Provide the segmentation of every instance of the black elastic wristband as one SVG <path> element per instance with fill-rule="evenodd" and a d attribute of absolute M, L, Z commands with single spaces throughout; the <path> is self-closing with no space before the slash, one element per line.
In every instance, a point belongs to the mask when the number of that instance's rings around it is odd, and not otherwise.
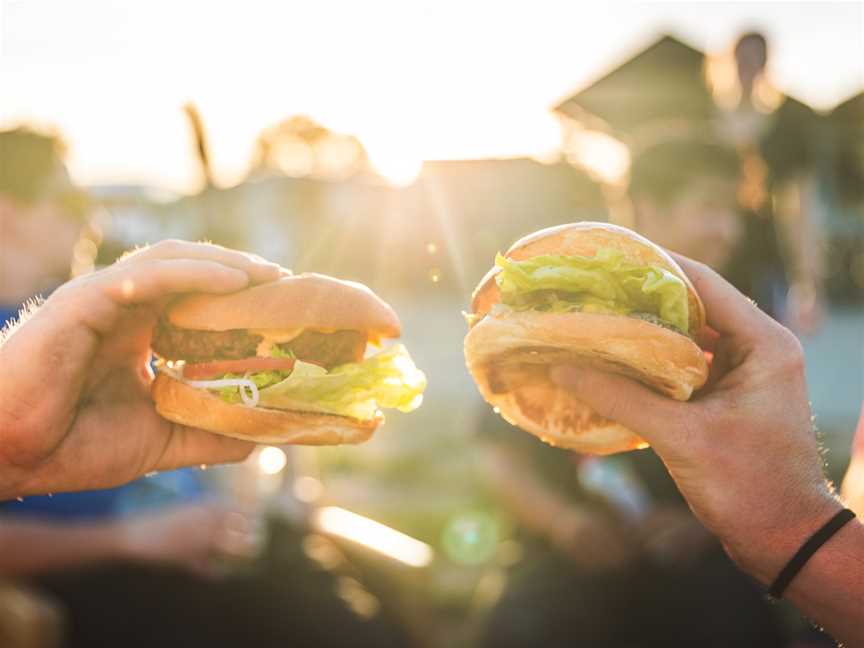
<path fill-rule="evenodd" d="M 769 595 L 776 599 L 781 598 L 785 590 L 794 578 L 816 551 L 846 524 L 851 520 L 856 517 L 854 512 L 848 509 L 843 509 L 837 513 L 808 539 L 800 548 L 781 571 L 768 590 Z"/>

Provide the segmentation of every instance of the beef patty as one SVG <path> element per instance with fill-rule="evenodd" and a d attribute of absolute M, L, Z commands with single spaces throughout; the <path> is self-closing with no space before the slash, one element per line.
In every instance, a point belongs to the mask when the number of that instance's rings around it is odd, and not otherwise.
<path fill-rule="evenodd" d="M 201 331 L 177 328 L 162 319 L 155 329 L 152 344 L 153 351 L 166 360 L 182 360 L 193 363 L 230 359 L 241 359 L 255 356 L 258 345 L 263 337 L 243 329 L 223 331 Z M 277 344 L 281 349 L 292 352 L 297 359 L 321 365 L 329 369 L 338 365 L 362 360 L 367 342 L 366 334 L 358 331 L 347 330 L 325 333 L 306 329 L 299 336 L 288 342 Z"/>

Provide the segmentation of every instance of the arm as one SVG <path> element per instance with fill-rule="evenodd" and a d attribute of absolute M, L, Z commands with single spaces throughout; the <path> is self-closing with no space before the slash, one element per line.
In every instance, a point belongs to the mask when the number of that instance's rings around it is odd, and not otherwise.
<path fill-rule="evenodd" d="M 247 556 L 252 546 L 241 515 L 217 505 L 184 505 L 110 522 L 64 523 L 6 517 L 0 519 L 0 575 L 18 576 L 119 559 L 142 562 L 169 563 L 206 573 L 215 555 Z"/>
<path fill-rule="evenodd" d="M 853 520 L 826 543 L 809 561 L 791 584 L 784 597 L 794 604 L 811 618 L 824 625 L 832 636 L 849 648 L 864 646 L 864 581 L 864 527 L 859 520 Z"/>
<path fill-rule="evenodd" d="M 813 333 L 818 327 L 822 317 L 823 299 L 823 279 L 825 272 L 824 245 L 820 233 L 816 179 L 809 174 L 791 180 L 782 185 L 776 194 L 777 232 L 787 263 L 790 287 L 787 304 L 786 323 L 795 330 L 805 333 Z"/>
<path fill-rule="evenodd" d="M 709 386 L 688 403 L 670 400 L 627 378 L 574 367 L 559 367 L 552 371 L 553 378 L 601 414 L 640 432 L 660 455 L 698 519 L 722 541 L 731 558 L 765 585 L 770 584 L 806 539 L 842 507 L 822 473 L 822 462 L 811 420 L 802 351 L 797 339 L 706 266 L 678 257 L 705 304 L 710 325 L 716 333 Z M 864 525 L 854 520 L 825 544 L 792 582 L 785 596 L 839 639 L 852 646 L 864 646 L 864 623 L 860 623 L 864 600 Z"/>
<path fill-rule="evenodd" d="M 0 520 L 0 574 L 7 576 L 20 576 L 123 557 L 125 553 L 121 535 L 113 524 L 64 524 L 4 518 Z"/>
<path fill-rule="evenodd" d="M 196 464 L 235 461 L 246 457 L 253 444 L 174 424 L 158 417 L 149 394 L 152 376 L 147 365 L 151 333 L 162 305 L 173 294 L 185 292 L 227 293 L 241 289 L 250 283 L 277 279 L 279 267 L 248 255 L 207 244 L 166 241 L 130 255 L 105 269 L 76 279 L 59 288 L 35 313 L 0 341 L 0 491 L 0 500 L 24 495 L 117 486 L 149 472 Z"/>

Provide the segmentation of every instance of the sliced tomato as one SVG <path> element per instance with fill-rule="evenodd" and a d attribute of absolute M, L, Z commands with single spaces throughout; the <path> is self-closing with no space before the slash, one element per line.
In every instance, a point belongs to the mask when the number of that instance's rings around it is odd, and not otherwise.
<path fill-rule="evenodd" d="M 201 380 L 221 376 L 228 373 L 243 374 L 249 372 L 253 373 L 265 371 L 289 371 L 293 369 L 295 361 L 293 358 L 276 358 L 250 357 L 250 358 L 231 360 L 223 360 L 204 363 L 186 364 L 183 370 L 183 377 L 190 380 Z"/>

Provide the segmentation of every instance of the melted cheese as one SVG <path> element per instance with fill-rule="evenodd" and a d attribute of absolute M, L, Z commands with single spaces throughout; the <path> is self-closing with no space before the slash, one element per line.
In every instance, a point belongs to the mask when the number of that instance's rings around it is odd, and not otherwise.
<path fill-rule="evenodd" d="M 289 342 L 299 336 L 306 329 L 300 328 L 295 328 L 291 329 L 267 329 L 263 330 L 257 329 L 251 329 L 250 332 L 254 335 L 259 335 L 263 338 L 256 348 L 256 355 L 260 357 L 270 357 L 272 351 L 273 345 Z"/>

